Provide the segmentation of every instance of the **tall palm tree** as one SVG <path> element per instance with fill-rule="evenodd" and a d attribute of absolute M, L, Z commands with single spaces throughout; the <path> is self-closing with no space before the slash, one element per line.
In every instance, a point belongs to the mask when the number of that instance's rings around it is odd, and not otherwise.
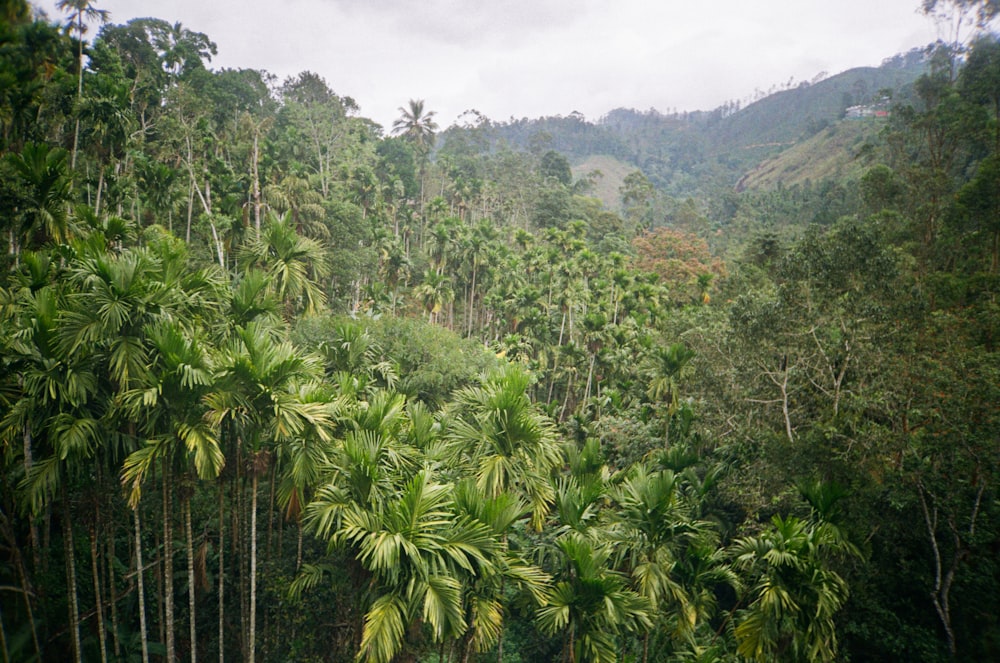
<path fill-rule="evenodd" d="M 660 346 L 655 347 L 648 361 L 649 385 L 647 391 L 648 396 L 654 401 L 666 402 L 665 446 L 669 446 L 669 437 L 671 422 L 680 405 L 680 395 L 679 387 L 681 379 L 690 373 L 691 369 L 689 364 L 696 354 L 682 343 L 674 343 L 666 347 Z"/>
<path fill-rule="evenodd" d="M 325 301 L 325 295 L 316 283 L 328 274 L 328 264 L 322 246 L 315 240 L 299 235 L 287 213 L 280 216 L 270 215 L 259 236 L 253 236 L 244 248 L 244 256 L 250 260 L 250 265 L 258 268 L 268 275 L 275 294 L 284 304 L 286 320 L 301 311 L 310 314 L 317 312 Z"/>
<path fill-rule="evenodd" d="M 648 600 L 629 588 L 627 578 L 611 568 L 612 547 L 606 542 L 595 542 L 581 533 L 573 532 L 556 541 L 562 568 L 547 604 L 538 611 L 538 621 L 542 630 L 550 634 L 565 633 L 565 651 L 569 662 L 610 663 L 619 660 L 615 639 L 621 633 L 650 628 L 652 624 L 649 619 L 650 608 Z"/>
<path fill-rule="evenodd" d="M 22 248 L 38 248 L 52 240 L 59 242 L 67 241 L 69 235 L 68 218 L 66 207 L 70 196 L 70 181 L 67 173 L 65 149 L 51 148 L 45 144 L 28 143 L 19 154 L 8 155 L 7 159 L 25 186 L 25 197 L 20 203 L 21 208 L 17 240 Z"/>
<path fill-rule="evenodd" d="M 173 574 L 170 544 L 172 540 L 170 502 L 176 473 L 185 482 L 191 468 L 200 479 L 214 479 L 218 476 L 225 462 L 216 431 L 206 423 L 203 399 L 212 386 L 213 373 L 207 348 L 197 339 L 186 335 L 177 323 L 167 321 L 149 329 L 151 352 L 147 383 L 123 393 L 123 407 L 147 439 L 146 445 L 133 453 L 125 460 L 122 471 L 122 481 L 131 487 L 131 504 L 137 506 L 142 483 L 158 459 L 162 461 L 164 498 L 164 540 L 167 547 L 165 583 L 172 584 Z M 191 528 L 191 490 L 178 489 L 186 539 L 190 642 L 191 661 L 197 658 L 194 552 Z M 168 660 L 172 657 L 174 644 L 172 634 L 168 634 Z M 171 617 L 174 608 L 169 605 L 173 591 L 167 591 L 167 599 Z"/>
<path fill-rule="evenodd" d="M 107 21 L 109 14 L 108 10 L 101 10 L 97 9 L 93 0 L 59 0 L 56 4 L 57 8 L 70 14 L 73 30 L 76 34 L 78 42 L 77 62 L 78 76 L 77 101 L 82 100 L 83 90 L 83 37 L 86 32 L 86 27 L 83 19 L 98 19 L 103 23 Z M 80 121 L 77 117 L 70 168 L 75 168 L 79 136 Z"/>
<path fill-rule="evenodd" d="M 666 613 L 667 608 L 671 609 L 675 634 L 683 636 L 693 632 L 698 615 L 686 590 L 677 579 L 674 572 L 684 548 L 697 537 L 706 524 L 693 521 L 680 491 L 680 480 L 670 471 L 651 472 L 641 465 L 637 465 L 614 492 L 618 507 L 615 513 L 618 526 L 612 535 L 625 567 L 631 575 L 639 594 L 648 600 L 652 609 Z M 643 636 L 643 663 L 648 659 L 649 629 Z"/>
<path fill-rule="evenodd" d="M 427 161 L 434 142 L 435 136 L 438 126 L 433 119 L 435 112 L 425 110 L 424 100 L 416 100 L 410 99 L 406 108 L 402 107 L 398 109 L 401 115 L 393 124 L 392 134 L 403 136 L 412 143 L 419 162 L 420 194 L 420 204 L 423 205 Z"/>
<path fill-rule="evenodd" d="M 134 440 L 140 431 L 152 441 L 131 454 L 124 466 L 126 478 L 137 492 L 155 460 L 164 463 L 164 540 L 168 545 L 172 537 L 169 480 L 175 440 L 181 439 L 188 446 L 200 473 L 205 474 L 211 466 L 221 467 L 220 455 L 199 422 L 181 418 L 197 410 L 175 403 L 183 392 L 199 388 L 206 370 L 198 365 L 200 352 L 179 341 L 183 333 L 203 325 L 211 312 L 219 309 L 216 296 L 218 285 L 206 271 L 188 269 L 184 247 L 176 239 L 150 236 L 147 248 L 111 253 L 102 234 L 95 233 L 76 245 L 77 257 L 68 267 L 68 281 L 72 290 L 67 296 L 67 307 L 59 329 L 60 343 L 71 353 L 93 352 L 103 383 L 112 393 L 108 420 L 114 429 L 128 430 L 127 439 Z M 172 565 L 169 553 L 164 562 L 168 658 L 174 654 Z M 132 505 L 137 517 L 138 492 L 133 495 Z M 173 329 L 173 333 L 156 336 L 155 330 Z M 180 409 L 163 408 L 166 402 Z"/>
<path fill-rule="evenodd" d="M 449 278 L 440 274 L 433 270 L 427 269 L 424 274 L 423 281 L 414 288 L 414 294 L 420 298 L 424 308 L 428 315 L 428 322 L 433 323 L 437 322 L 439 316 L 445 305 L 454 300 L 454 292 L 451 287 Z"/>
<path fill-rule="evenodd" d="M 366 613 L 359 655 L 360 660 L 376 663 L 390 663 L 403 647 L 406 632 L 412 622 L 419 618 L 428 625 L 435 643 L 463 634 L 467 628 L 461 578 L 463 574 L 481 575 L 490 564 L 498 545 L 494 533 L 482 522 L 456 516 L 453 509 L 452 486 L 435 482 L 430 471 L 421 470 L 403 487 L 397 497 L 387 502 L 383 510 L 373 511 L 358 503 L 348 504 L 343 511 L 341 526 L 334 535 L 333 542 L 350 546 L 366 569 L 378 580 L 377 596 Z"/>
<path fill-rule="evenodd" d="M 414 144 L 420 152 L 426 152 L 433 146 L 434 136 L 438 126 L 433 119 L 436 112 L 426 110 L 424 100 L 418 100 L 410 99 L 406 108 L 399 106 L 400 117 L 393 122 L 392 135 L 403 135 Z"/>
<path fill-rule="evenodd" d="M 448 426 L 448 438 L 462 456 L 468 458 L 478 487 L 489 498 L 494 498 L 507 490 L 524 496 L 530 505 L 533 525 L 539 529 L 554 499 L 554 492 L 549 479 L 550 471 L 564 460 L 553 423 L 539 411 L 527 395 L 531 378 L 523 368 L 515 364 L 508 364 L 485 377 L 480 386 L 462 389 L 454 395 L 456 405 Z"/>
<path fill-rule="evenodd" d="M 463 581 L 468 627 L 462 661 L 467 663 L 472 651 L 483 652 L 493 646 L 497 646 L 497 661 L 503 661 L 503 622 L 507 588 L 512 587 L 526 591 L 541 606 L 548 600 L 550 577 L 538 567 L 529 563 L 508 545 L 508 535 L 516 523 L 524 518 L 528 511 L 526 503 L 509 493 L 503 493 L 493 498 L 486 498 L 472 480 L 464 480 L 455 486 L 454 496 L 457 513 L 487 525 L 499 543 L 489 565 L 482 565 L 475 574 L 467 574 Z"/>
<path fill-rule="evenodd" d="M 772 518 L 772 527 L 759 536 L 738 539 L 732 547 L 734 567 L 750 574 L 754 582 L 750 590 L 748 608 L 738 615 L 735 630 L 739 654 L 754 661 L 834 661 L 837 653 L 835 617 L 848 598 L 847 582 L 829 566 L 836 555 L 857 554 L 856 549 L 845 540 L 837 528 L 825 522 L 812 522 L 791 516 L 784 518 L 777 515 Z"/>
<path fill-rule="evenodd" d="M 23 440 L 24 470 L 21 487 L 25 491 L 32 519 L 49 505 L 59 505 L 65 557 L 69 633 L 71 637 L 73 658 L 78 663 L 82 660 L 79 599 L 74 547 L 73 521 L 69 484 L 87 472 L 100 445 L 101 435 L 100 383 L 97 377 L 95 355 L 87 349 L 72 353 L 60 342 L 58 332 L 65 300 L 58 288 L 46 285 L 33 292 L 26 288 L 18 303 L 25 325 L 10 347 L 18 367 L 20 387 L 12 405 L 0 422 L 0 439 L 16 449 L 16 441 Z M 36 651 L 41 652 L 36 638 Z"/>
<path fill-rule="evenodd" d="M 270 469 L 270 459 L 274 446 L 307 434 L 315 434 L 324 440 L 329 439 L 329 430 L 332 424 L 328 403 L 301 398 L 300 388 L 317 380 L 321 366 L 319 358 L 299 352 L 289 343 L 278 340 L 276 331 L 255 320 L 245 328 L 238 328 L 218 359 L 214 390 L 204 398 L 209 408 L 208 420 L 215 426 L 227 425 L 234 429 L 246 447 L 251 459 L 250 552 L 250 599 L 248 641 L 248 661 L 252 663 L 255 659 L 256 626 L 257 536 L 257 505 L 259 478 Z"/>

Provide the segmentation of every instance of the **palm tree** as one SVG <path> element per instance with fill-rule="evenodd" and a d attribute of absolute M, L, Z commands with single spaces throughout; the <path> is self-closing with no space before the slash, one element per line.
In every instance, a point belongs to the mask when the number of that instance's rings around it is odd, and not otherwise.
<path fill-rule="evenodd" d="M 477 486 L 487 498 L 494 498 L 507 490 L 525 496 L 530 506 L 534 526 L 539 529 L 555 496 L 549 478 L 550 471 L 564 461 L 553 423 L 538 410 L 526 394 L 531 379 L 523 368 L 515 364 L 508 364 L 483 378 L 481 386 L 462 389 L 455 396 L 456 409 L 449 421 L 447 436 L 459 453 L 467 457 L 473 469 Z"/>
<path fill-rule="evenodd" d="M 215 389 L 204 398 L 209 408 L 208 420 L 215 426 L 231 426 L 247 448 L 251 459 L 250 596 L 248 639 L 248 661 L 253 663 L 255 656 L 256 628 L 257 510 L 259 477 L 268 471 L 274 446 L 307 434 L 317 434 L 322 440 L 329 439 L 328 431 L 332 423 L 327 403 L 301 398 L 300 388 L 311 383 L 318 377 L 321 364 L 317 357 L 299 352 L 290 343 L 277 340 L 275 331 L 256 321 L 243 328 L 236 329 L 233 337 L 224 349 L 217 365 Z"/>
<path fill-rule="evenodd" d="M 77 61 L 78 77 L 77 101 L 82 100 L 83 90 L 83 36 L 87 30 L 84 24 L 84 18 L 91 19 L 97 18 L 103 23 L 107 21 L 109 14 L 107 10 L 96 10 L 94 0 L 59 0 L 56 4 L 57 8 L 70 14 L 74 23 L 73 30 L 77 34 L 78 46 Z M 77 117 L 70 168 L 75 168 L 78 143 L 80 122 Z"/>
<path fill-rule="evenodd" d="M 414 287 L 414 294 L 420 298 L 428 317 L 428 322 L 435 323 L 445 305 L 454 300 L 454 292 L 451 287 L 449 278 L 439 274 L 435 271 L 429 269 L 425 271 L 422 283 Z"/>
<path fill-rule="evenodd" d="M 125 461 L 122 472 L 122 482 L 131 485 L 131 501 L 133 508 L 137 507 L 142 484 L 158 458 L 163 464 L 164 516 L 164 540 L 167 547 L 165 585 L 172 586 L 171 521 L 170 504 L 174 475 L 179 469 L 182 481 L 186 481 L 189 459 L 197 476 L 202 479 L 216 479 L 225 462 L 216 432 L 206 422 L 203 398 L 212 386 L 212 368 L 207 350 L 198 339 L 186 335 L 177 323 L 167 322 L 148 329 L 151 349 L 148 382 L 123 394 L 123 408 L 146 436 L 147 445 L 132 453 Z M 195 661 L 197 655 L 194 554 L 191 526 L 191 491 L 181 486 L 180 494 L 186 541 L 191 661 Z M 173 636 L 168 633 L 168 659 L 173 659 Z M 167 592 L 168 615 L 172 616 L 172 587 Z"/>
<path fill-rule="evenodd" d="M 740 655 L 759 662 L 779 660 L 799 662 L 835 660 L 837 651 L 835 616 L 847 600 L 848 586 L 841 576 L 830 568 L 830 561 L 836 555 L 857 554 L 856 549 L 844 539 L 840 531 L 828 523 L 804 521 L 792 516 L 784 518 L 777 515 L 772 518 L 772 527 L 759 536 L 737 539 L 732 549 L 735 567 L 749 574 L 754 581 L 749 594 L 751 601 L 747 609 L 738 614 L 735 631 Z"/>
<path fill-rule="evenodd" d="M 666 403 L 665 446 L 669 446 L 669 436 L 671 422 L 680 405 L 679 388 L 680 380 L 690 372 L 689 362 L 695 355 L 694 351 L 688 349 L 683 343 L 675 343 L 666 347 L 660 346 L 656 347 L 650 357 L 648 370 L 650 378 L 647 394 L 654 401 L 661 401 Z"/>
<path fill-rule="evenodd" d="M 130 103 L 130 89 L 124 81 L 114 80 L 102 77 L 93 91 L 79 101 L 77 115 L 85 124 L 87 141 L 91 152 L 96 159 L 98 174 L 97 190 L 93 205 L 93 212 L 98 215 L 101 210 L 102 194 L 105 188 L 105 164 L 108 159 L 116 156 L 120 158 L 130 136 L 135 120 Z"/>
<path fill-rule="evenodd" d="M 538 621 L 542 630 L 550 634 L 565 633 L 565 651 L 570 662 L 612 663 L 619 660 L 615 639 L 621 633 L 652 628 L 649 618 L 650 608 L 649 601 L 629 588 L 627 578 L 610 567 L 612 548 L 608 542 L 595 542 L 581 533 L 571 532 L 557 541 L 562 568 L 547 604 L 538 611 Z"/>
<path fill-rule="evenodd" d="M 270 216 L 259 236 L 252 237 L 243 250 L 251 266 L 260 268 L 268 276 L 275 293 L 284 304 L 286 319 L 290 319 L 299 310 L 309 314 L 317 312 L 326 300 L 316 282 L 328 274 L 327 260 L 321 245 L 316 241 L 298 234 L 289 217 L 287 214 L 280 216 Z"/>
<path fill-rule="evenodd" d="M 103 379 L 114 393 L 121 393 L 139 384 L 146 376 L 148 349 L 144 340 L 144 328 L 177 307 L 177 289 L 165 287 L 162 265 L 150 251 L 126 251 L 116 256 L 97 247 L 81 254 L 69 267 L 69 281 L 73 290 L 68 296 L 67 309 L 62 318 L 59 330 L 60 343 L 72 353 L 93 351 Z M 134 504 L 133 514 L 137 563 L 136 569 L 139 598 L 140 622 L 143 660 L 148 661 L 148 641 L 146 629 L 143 576 L 144 570 L 141 564 L 141 532 L 138 505 Z M 114 425 L 120 424 L 118 412 L 111 412 Z"/>
<path fill-rule="evenodd" d="M 393 124 L 392 134 L 404 136 L 413 143 L 421 153 L 426 153 L 433 146 L 434 136 L 439 126 L 432 120 L 436 112 L 425 110 L 424 100 L 416 100 L 410 99 L 406 108 L 402 107 L 398 109 L 400 116 Z"/>
<path fill-rule="evenodd" d="M 23 439 L 24 471 L 21 487 L 25 491 L 32 519 L 52 503 L 59 505 L 65 555 L 68 619 L 74 661 L 82 661 L 80 629 L 80 612 L 69 484 L 85 472 L 100 445 L 100 387 L 95 370 L 95 355 L 90 351 L 69 352 L 59 341 L 58 331 L 65 300 L 60 291 L 52 286 L 46 285 L 33 292 L 28 287 L 17 304 L 26 325 L 10 347 L 18 365 L 20 387 L 12 406 L 0 422 L 0 439 L 13 448 Z M 37 262 L 30 254 L 25 260 L 28 265 Z M 41 651 L 32 626 L 37 654 Z"/>
<path fill-rule="evenodd" d="M 411 142 L 419 160 L 420 194 L 420 203 L 423 204 L 426 167 L 428 156 L 434 143 L 435 133 L 439 126 L 432 120 L 436 112 L 424 110 L 424 100 L 416 100 L 410 99 L 406 108 L 402 107 L 398 109 L 401 115 L 393 124 L 392 135 L 401 135 Z"/>
<path fill-rule="evenodd" d="M 374 511 L 381 510 L 387 500 L 395 495 L 399 486 L 413 477 L 420 468 L 420 459 L 416 449 L 401 442 L 400 436 L 407 426 L 405 398 L 393 392 L 378 390 L 368 396 L 367 402 L 357 402 L 351 412 L 340 418 L 347 430 L 331 450 L 323 485 L 318 489 L 316 498 L 306 507 L 306 520 L 320 538 L 329 539 L 334 535 L 345 507 L 350 504 L 358 504 Z"/>
<path fill-rule="evenodd" d="M 491 564 L 497 545 L 494 533 L 482 522 L 456 516 L 453 510 L 452 486 L 434 482 L 430 471 L 421 470 L 402 488 L 398 497 L 387 502 L 384 509 L 373 511 L 358 503 L 350 503 L 343 509 L 341 526 L 333 536 L 332 542 L 350 546 L 364 566 L 378 581 L 377 596 L 366 613 L 359 655 L 360 660 L 376 663 L 389 663 L 401 651 L 408 626 L 418 617 L 428 625 L 435 643 L 463 634 L 467 628 L 461 578 L 463 574 L 482 575 Z"/>
<path fill-rule="evenodd" d="M 471 480 L 464 480 L 455 486 L 454 496 L 457 514 L 471 518 L 487 526 L 500 543 L 488 565 L 481 566 L 476 574 L 466 574 L 463 584 L 469 629 L 465 635 L 463 663 L 467 663 L 472 651 L 483 652 L 495 645 L 497 649 L 497 661 L 503 661 L 503 619 L 507 588 L 512 586 L 525 591 L 541 606 L 547 601 L 550 579 L 540 568 L 528 562 L 508 545 L 508 536 L 515 524 L 527 515 L 527 504 L 509 493 L 503 493 L 493 498 L 486 498 Z"/>
<path fill-rule="evenodd" d="M 182 393 L 199 390 L 205 373 L 198 348 L 185 345 L 182 334 L 202 325 L 218 307 L 216 295 L 218 284 L 209 273 L 188 268 L 183 245 L 173 238 L 150 236 L 147 248 L 110 253 L 102 234 L 95 233 L 77 247 L 77 257 L 68 267 L 68 281 L 73 291 L 67 297 L 67 306 L 59 330 L 60 343 L 71 353 L 93 352 L 103 382 L 113 394 L 108 419 L 114 427 L 128 428 L 127 440 L 135 440 L 137 427 L 152 441 L 129 456 L 124 468 L 124 477 L 133 484 L 132 504 L 138 524 L 138 490 L 156 460 L 164 464 L 164 542 L 169 546 L 172 536 L 169 480 L 175 455 L 173 441 L 182 440 L 193 455 L 198 472 L 211 475 L 210 467 L 221 467 L 221 454 L 198 420 L 183 419 L 198 410 L 180 402 Z M 166 555 L 164 569 L 166 618 L 169 623 L 167 643 L 169 659 L 173 654 L 173 596 L 171 555 Z M 165 402 L 180 409 L 164 408 Z"/>
<path fill-rule="evenodd" d="M 632 577 L 639 594 L 648 600 L 654 612 L 668 606 L 672 609 L 675 634 L 683 636 L 693 632 L 698 615 L 686 590 L 675 577 L 674 572 L 686 546 L 700 535 L 706 524 L 693 520 L 680 492 L 680 481 L 671 470 L 652 472 L 638 464 L 616 489 L 614 495 L 618 505 L 615 515 L 619 525 L 612 535 L 625 567 Z M 643 636 L 643 663 L 648 659 L 649 629 Z"/>
<path fill-rule="evenodd" d="M 51 148 L 45 144 L 28 143 L 19 154 L 8 155 L 7 159 L 24 184 L 26 194 L 20 205 L 21 209 L 17 240 L 22 248 L 37 248 L 51 240 L 62 242 L 68 239 L 67 201 L 70 195 L 70 181 L 67 174 L 65 149 Z"/>

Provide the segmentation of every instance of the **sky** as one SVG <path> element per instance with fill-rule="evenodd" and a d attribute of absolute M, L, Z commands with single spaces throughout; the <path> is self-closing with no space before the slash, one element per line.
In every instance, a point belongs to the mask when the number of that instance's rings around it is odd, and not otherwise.
<path fill-rule="evenodd" d="M 878 66 L 884 58 L 936 40 L 935 24 L 918 12 L 919 0 L 549 0 L 156 0 L 94 0 L 95 7 L 109 11 L 112 24 L 150 15 L 207 35 L 219 48 L 209 67 L 265 69 L 281 80 L 307 70 L 321 75 L 335 93 L 355 99 L 362 114 L 389 128 L 409 99 L 423 99 L 442 129 L 462 120 L 463 112 L 474 109 L 495 121 L 581 113 L 591 121 L 618 107 L 672 111 L 710 110 L 730 100 L 744 100 L 775 85 L 811 80 L 823 72 L 835 74 L 857 66 Z M 54 0 L 29 0 L 54 19 L 62 18 Z"/>

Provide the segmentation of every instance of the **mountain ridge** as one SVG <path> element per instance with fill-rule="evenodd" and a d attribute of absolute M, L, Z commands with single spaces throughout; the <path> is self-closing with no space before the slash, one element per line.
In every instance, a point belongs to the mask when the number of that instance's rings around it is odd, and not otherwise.
<path fill-rule="evenodd" d="M 841 121 L 850 107 L 881 102 L 887 97 L 899 100 L 908 96 L 913 83 L 927 68 L 926 48 L 914 50 L 885 59 L 879 67 L 856 67 L 815 82 L 803 82 L 794 87 L 772 93 L 745 106 L 731 101 L 713 110 L 664 114 L 654 109 L 646 111 L 617 107 L 592 123 L 580 114 L 494 122 L 481 118 L 479 128 L 483 130 L 491 150 L 504 145 L 517 150 L 560 152 L 578 168 L 595 156 L 610 157 L 643 173 L 659 190 L 675 197 L 704 196 L 709 189 L 755 186 L 757 182 L 774 184 L 776 179 L 750 176 L 768 162 L 798 146 L 800 160 L 830 156 L 809 154 L 806 145 L 831 145 L 810 139 Z M 443 141 L 468 128 L 454 126 L 441 133 Z M 825 168 L 818 172 L 834 175 L 844 169 Z"/>

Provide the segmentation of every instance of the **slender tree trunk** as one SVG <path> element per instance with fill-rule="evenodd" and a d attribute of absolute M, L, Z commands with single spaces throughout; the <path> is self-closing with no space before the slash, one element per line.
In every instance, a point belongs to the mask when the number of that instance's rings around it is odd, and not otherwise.
<path fill-rule="evenodd" d="M 280 512 L 276 516 L 277 538 L 277 548 L 279 559 L 284 548 L 283 547 L 284 519 Z"/>
<path fill-rule="evenodd" d="M 224 493 L 224 486 L 220 480 L 219 487 L 219 539 L 218 548 L 219 554 L 218 589 L 218 632 L 219 654 L 219 663 L 224 663 L 225 642 L 224 637 L 225 611 L 224 590 L 225 568 L 224 560 L 225 542 L 224 538 L 225 524 Z"/>
<path fill-rule="evenodd" d="M 96 201 L 94 207 L 94 212 L 95 216 L 99 216 L 102 196 L 102 191 L 104 184 L 104 176 L 103 167 L 99 169 L 99 180 L 97 188 L 96 197 Z"/>
<path fill-rule="evenodd" d="M 9 655 L 6 635 L 2 617 L 2 610 L 0 610 L 0 653 L 2 653 L 3 663 L 10 663 L 10 659 Z"/>
<path fill-rule="evenodd" d="M 34 514 L 29 514 L 28 518 L 30 542 L 30 552 L 32 559 L 32 563 L 33 573 L 38 573 L 42 567 L 42 563 L 40 558 L 39 539 L 39 533 L 36 520 Z M 30 421 L 24 427 L 22 439 L 23 445 L 23 463 L 25 471 L 25 476 L 31 476 L 31 472 L 33 465 L 33 458 L 31 426 Z"/>
<path fill-rule="evenodd" d="M 247 561 L 248 553 L 247 546 L 246 482 L 238 465 L 237 467 L 237 485 L 234 489 L 234 499 L 235 503 L 233 528 L 234 532 L 232 550 L 234 555 L 238 556 L 238 577 L 240 612 L 240 646 L 243 659 L 247 660 L 249 612 L 249 602 Z"/>
<path fill-rule="evenodd" d="M 103 614 L 103 605 L 99 569 L 97 535 L 97 530 L 92 528 L 90 534 L 90 542 L 93 580 L 95 595 L 96 611 L 101 659 L 102 663 L 107 663 L 107 640 L 106 631 Z"/>
<path fill-rule="evenodd" d="M 567 382 L 563 405 L 560 411 L 559 420 L 560 423 L 565 421 L 565 414 L 568 408 L 569 403 L 571 399 L 574 382 L 574 378 L 573 380 L 574 373 L 570 373 Z"/>
<path fill-rule="evenodd" d="M 259 239 L 261 228 L 261 193 L 258 162 L 259 160 L 259 132 L 256 126 L 254 132 L 252 166 L 252 193 L 254 205 L 254 221 L 256 233 Z"/>
<path fill-rule="evenodd" d="M 149 663 L 149 649 L 144 589 L 144 570 L 143 566 L 141 532 L 138 503 L 133 509 L 133 517 L 136 557 L 136 572 L 139 608 L 142 663 Z"/>
<path fill-rule="evenodd" d="M 257 546 L 256 538 L 257 520 L 257 506 L 258 474 L 255 467 L 252 478 L 251 507 L 251 521 L 250 544 L 251 548 L 250 559 L 250 623 L 249 632 L 248 663 L 255 663 L 256 615 L 256 588 Z"/>
<path fill-rule="evenodd" d="M 173 569 L 172 561 L 173 557 L 171 489 L 171 469 L 168 463 L 168 459 L 164 457 L 163 462 L 162 502 L 163 506 L 163 568 L 164 590 L 166 663 L 176 663 L 174 608 Z"/>
<path fill-rule="evenodd" d="M 949 592 L 954 573 L 954 563 L 947 573 L 943 571 L 942 557 L 937 540 L 937 519 L 938 515 L 937 506 L 930 510 L 922 486 L 918 486 L 922 509 L 934 558 L 935 579 L 934 588 L 931 594 L 932 602 L 944 628 L 950 654 L 953 659 L 956 654 L 956 643 L 951 621 L 949 597 Z M 956 541 L 955 559 L 958 559 L 960 541 Z"/>
<path fill-rule="evenodd" d="M 191 191 L 189 192 L 189 196 L 187 210 L 187 218 L 185 240 L 187 244 L 190 244 L 194 202 L 194 192 L 195 184 L 192 180 L 191 185 Z"/>
<path fill-rule="evenodd" d="M 156 585 L 155 596 L 157 609 L 156 622 L 158 634 L 158 642 L 164 643 L 166 638 L 164 612 L 165 608 L 165 592 L 163 582 L 162 551 L 163 553 L 162 530 L 154 528 L 154 550 L 158 551 L 162 556 L 155 561 L 154 574 L 154 578 Z"/>
<path fill-rule="evenodd" d="M 596 359 L 596 353 L 591 355 L 590 365 L 589 368 L 584 400 L 586 400 L 590 398 L 593 380 L 593 376 L 595 363 Z"/>
<path fill-rule="evenodd" d="M 189 605 L 190 657 L 192 663 L 196 663 L 197 658 L 196 599 L 196 592 L 194 568 L 194 557 L 193 536 L 191 522 L 191 497 L 185 493 L 183 508 L 186 540 Z"/>
<path fill-rule="evenodd" d="M 77 17 L 78 47 L 77 61 L 78 69 L 78 91 L 77 100 L 78 104 L 82 99 L 83 77 L 83 33 L 82 10 L 77 10 Z M 75 124 L 74 139 L 71 160 L 71 169 L 75 169 L 76 160 L 78 148 L 80 124 L 79 113 L 79 108 L 76 112 L 77 117 Z"/>
<path fill-rule="evenodd" d="M 40 568 L 42 573 L 46 573 L 49 567 L 48 560 L 51 547 L 51 530 L 52 508 L 51 503 L 46 503 L 42 519 L 41 546 L 40 554 L 41 564 Z"/>
<path fill-rule="evenodd" d="M 117 593 L 115 581 L 115 564 L 116 560 L 115 539 L 113 527 L 109 520 L 107 527 L 107 542 L 108 546 L 107 555 L 107 567 L 108 589 L 112 629 L 113 645 L 113 652 L 116 660 L 120 659 L 121 654 L 119 638 L 120 630 L 117 606 Z"/>
<path fill-rule="evenodd" d="M 297 548 L 296 571 L 300 570 L 302 565 L 303 553 L 303 530 L 301 514 L 297 517 Z"/>
<path fill-rule="evenodd" d="M 0 529 L 11 550 L 25 604 L 27 619 L 29 624 L 36 656 L 39 661 L 43 661 L 42 652 L 38 637 L 33 614 L 32 599 L 33 594 L 28 580 L 28 576 L 24 564 L 24 560 L 9 521 L 5 514 L 0 509 Z"/>
<path fill-rule="evenodd" d="M 272 550 L 274 515 L 275 487 L 277 471 L 271 473 L 269 484 L 269 494 L 267 514 L 267 533 L 266 552 L 269 558 L 274 554 Z"/>
<path fill-rule="evenodd" d="M 557 350 L 554 356 L 553 361 L 553 365 L 550 370 L 550 374 L 547 398 L 547 403 L 551 403 L 553 396 L 556 377 L 559 365 L 559 354 Z"/>
<path fill-rule="evenodd" d="M 234 553 L 239 555 L 240 625 L 240 644 L 244 660 L 248 659 L 249 603 L 247 561 L 248 554 L 247 543 L 246 483 L 242 471 L 242 454 L 238 451 L 239 456 L 237 466 L 237 485 L 235 489 L 235 497 L 236 507 L 234 511 Z"/>
<path fill-rule="evenodd" d="M 74 659 L 76 663 L 82 663 L 82 651 L 80 633 L 79 607 L 76 574 L 72 523 L 68 495 L 64 484 L 62 488 L 63 528 L 63 536 L 66 568 L 69 615 Z"/>

